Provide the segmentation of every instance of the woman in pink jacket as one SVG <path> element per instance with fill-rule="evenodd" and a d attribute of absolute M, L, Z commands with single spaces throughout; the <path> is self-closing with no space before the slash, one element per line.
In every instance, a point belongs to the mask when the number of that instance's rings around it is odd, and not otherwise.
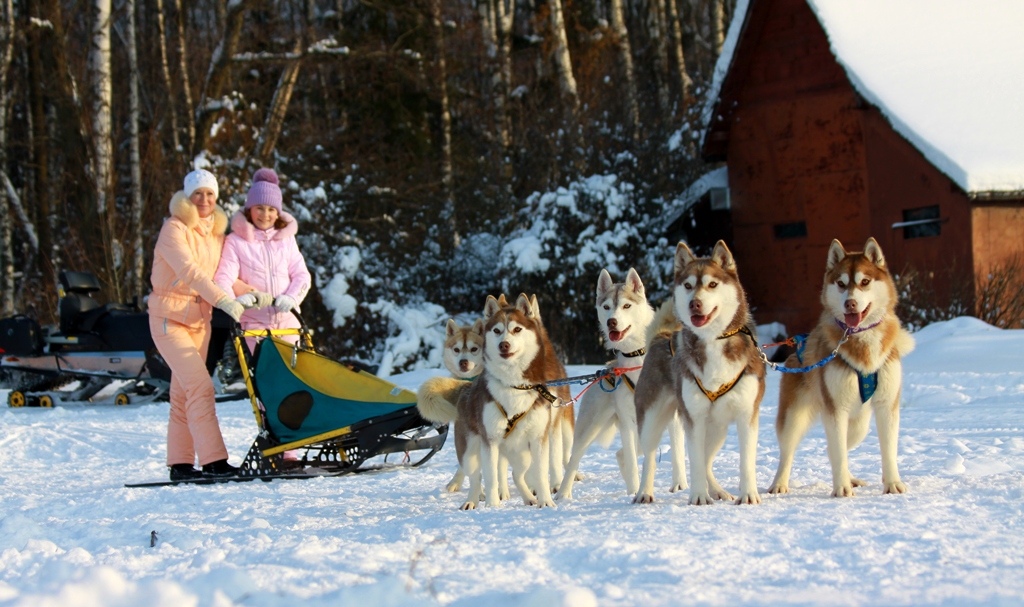
<path fill-rule="evenodd" d="M 217 206 L 218 187 L 216 179 L 210 172 L 200 169 L 188 174 L 184 180 L 184 189 L 173 196 L 170 203 L 170 217 L 163 225 L 156 245 L 151 278 L 153 290 L 148 300 L 151 333 L 158 350 L 172 371 L 167 447 L 167 459 L 171 480 L 184 480 L 206 476 L 230 476 L 238 471 L 227 462 L 228 455 L 216 416 L 214 387 L 205 365 L 205 356 L 210 335 L 210 322 L 213 305 L 238 320 L 244 310 L 243 303 L 234 298 L 234 284 L 219 287 L 212 279 L 222 252 L 227 217 Z M 194 469 L 197 454 L 202 471 Z"/>
<path fill-rule="evenodd" d="M 247 310 L 240 318 L 244 330 L 299 328 L 299 322 L 290 311 L 297 310 L 311 286 L 311 276 L 296 242 L 297 224 L 293 216 L 282 211 L 282 195 L 275 172 L 267 167 L 256 170 L 243 210 L 235 213 L 231 221 L 231 232 L 227 237 L 214 281 L 224 289 L 228 289 L 239 280 L 260 292 L 269 294 L 274 304 L 264 307 L 255 294 L 239 297 L 248 306 L 261 308 Z M 251 351 L 255 345 L 255 338 L 246 338 Z M 296 341 L 298 336 L 286 336 L 291 341 Z"/>

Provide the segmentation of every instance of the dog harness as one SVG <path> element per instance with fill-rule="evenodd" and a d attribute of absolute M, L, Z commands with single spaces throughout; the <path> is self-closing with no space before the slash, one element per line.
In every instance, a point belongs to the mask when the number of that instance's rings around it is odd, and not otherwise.
<path fill-rule="evenodd" d="M 617 377 L 613 375 L 604 376 L 604 382 L 607 382 L 610 389 L 605 389 L 603 384 L 600 386 L 604 392 L 613 392 L 620 384 L 619 378 L 624 381 L 631 391 L 635 393 L 635 383 L 627 375 L 623 374 Z M 622 355 L 627 358 L 633 358 L 645 355 L 647 350 L 644 347 L 629 353 L 623 353 Z"/>
<path fill-rule="evenodd" d="M 719 398 L 729 392 L 742 378 L 747 370 L 744 368 L 735 379 L 720 386 L 718 390 L 711 392 L 706 389 L 698 378 L 694 374 L 694 378 L 699 388 L 709 400 L 713 403 Z M 747 335 L 753 342 L 755 347 L 757 347 L 757 341 L 750 329 L 745 325 L 735 329 L 724 333 L 717 338 L 720 339 L 726 339 L 741 333 Z"/>
<path fill-rule="evenodd" d="M 503 406 L 496 400 L 493 401 L 504 418 L 505 416 L 506 424 L 506 428 L 502 438 L 507 438 L 512 432 L 517 424 L 525 415 L 530 410 L 528 409 L 510 418 L 509 418 Z"/>
<path fill-rule="evenodd" d="M 877 380 L 878 372 L 864 374 L 848 363 L 846 364 L 854 371 L 858 378 L 858 386 L 862 404 L 871 399 L 877 388 Z M 806 346 L 806 334 L 795 336 L 796 348 L 795 353 L 800 364 L 803 364 L 803 356 Z M 861 330 L 867 330 L 878 324 L 876 324 Z M 843 324 L 838 319 L 837 323 Z"/>

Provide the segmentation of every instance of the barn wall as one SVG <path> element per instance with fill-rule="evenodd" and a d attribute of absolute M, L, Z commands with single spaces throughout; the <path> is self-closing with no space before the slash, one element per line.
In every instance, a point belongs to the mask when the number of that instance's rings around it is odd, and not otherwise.
<path fill-rule="evenodd" d="M 768 0 L 770 7 L 758 2 L 746 35 L 750 42 L 740 48 L 732 69 L 742 73 L 730 126 L 727 157 L 731 190 L 735 253 L 739 270 L 758 323 L 780 321 L 792 333 L 809 330 L 820 314 L 820 288 L 828 246 L 834 237 L 848 243 L 862 243 L 869 229 L 867 192 L 863 140 L 856 95 L 831 53 L 824 33 L 804 0 Z M 807 237 L 776 239 L 775 225 L 805 221 Z"/>
<path fill-rule="evenodd" d="M 973 237 L 974 268 L 978 276 L 985 277 L 992 269 L 1018 254 L 1024 262 L 1024 199 L 1011 202 L 995 203 L 975 203 L 972 207 L 971 222 Z M 1024 274 L 1019 279 L 1024 280 Z"/>

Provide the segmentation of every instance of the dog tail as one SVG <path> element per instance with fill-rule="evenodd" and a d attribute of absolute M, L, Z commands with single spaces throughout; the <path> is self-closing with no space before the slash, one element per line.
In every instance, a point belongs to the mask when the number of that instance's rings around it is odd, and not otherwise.
<path fill-rule="evenodd" d="M 671 338 L 672 334 L 682 329 L 681 324 L 675 316 L 674 305 L 674 298 L 670 297 L 659 307 L 651 324 L 648 326 L 646 343 L 649 348 L 655 339 L 659 337 Z"/>
<path fill-rule="evenodd" d="M 456 404 L 462 392 L 470 388 L 471 382 L 450 377 L 433 377 L 422 383 L 417 393 L 417 408 L 421 416 L 426 420 L 437 423 L 451 423 L 457 421 L 457 409 Z"/>
<path fill-rule="evenodd" d="M 905 356 L 914 350 L 916 344 L 913 336 L 907 331 L 903 327 L 899 328 L 897 337 L 895 341 L 895 347 L 899 356 L 901 357 Z"/>

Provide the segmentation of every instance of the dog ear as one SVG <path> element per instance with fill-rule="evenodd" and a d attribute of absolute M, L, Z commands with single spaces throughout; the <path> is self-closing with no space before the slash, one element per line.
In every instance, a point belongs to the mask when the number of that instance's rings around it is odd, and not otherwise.
<path fill-rule="evenodd" d="M 870 237 L 865 244 L 864 251 L 864 255 L 879 268 L 885 268 L 886 264 L 884 256 L 881 249 L 876 240 L 872 237 Z"/>
<path fill-rule="evenodd" d="M 734 257 L 723 240 L 719 240 L 714 247 L 711 258 L 715 262 L 728 272 L 736 272 L 736 266 Z"/>
<path fill-rule="evenodd" d="M 526 317 L 532 319 L 536 318 L 536 314 L 534 312 L 533 306 L 530 299 L 525 293 L 521 293 L 517 299 L 515 307 Z"/>
<path fill-rule="evenodd" d="M 485 307 L 483 313 L 483 318 L 488 320 L 494 316 L 503 306 L 500 305 L 499 300 L 488 294 L 485 304 Z M 504 295 L 502 295 L 502 299 L 504 299 Z"/>
<path fill-rule="evenodd" d="M 684 242 L 680 241 L 677 245 L 674 260 L 674 273 L 677 277 L 687 265 L 692 262 L 695 258 L 692 252 Z"/>
<path fill-rule="evenodd" d="M 606 269 L 602 269 L 599 275 L 596 292 L 597 299 L 600 299 L 602 295 L 610 290 L 614 284 L 612 278 Z"/>
<path fill-rule="evenodd" d="M 536 319 L 540 321 L 541 314 L 540 313 L 538 300 L 536 294 L 532 294 L 530 298 L 530 302 Z"/>
<path fill-rule="evenodd" d="M 497 300 L 497 303 L 500 308 L 504 308 L 509 307 L 509 304 L 504 294 L 505 293 L 502 293 Z"/>
<path fill-rule="evenodd" d="M 483 337 L 484 329 L 484 323 L 483 319 L 478 318 L 474 323 L 471 328 L 471 332 L 476 334 Z"/>
<path fill-rule="evenodd" d="M 834 239 L 829 248 L 826 266 L 826 272 L 831 270 L 845 257 L 847 253 L 842 244 L 836 239 Z"/>
<path fill-rule="evenodd" d="M 636 293 L 645 296 L 645 289 L 639 275 L 634 268 L 630 268 L 627 274 L 626 281 L 626 285 Z"/>
<path fill-rule="evenodd" d="M 454 336 L 458 330 L 458 326 L 454 319 L 449 318 L 446 324 L 446 338 L 450 338 Z"/>

